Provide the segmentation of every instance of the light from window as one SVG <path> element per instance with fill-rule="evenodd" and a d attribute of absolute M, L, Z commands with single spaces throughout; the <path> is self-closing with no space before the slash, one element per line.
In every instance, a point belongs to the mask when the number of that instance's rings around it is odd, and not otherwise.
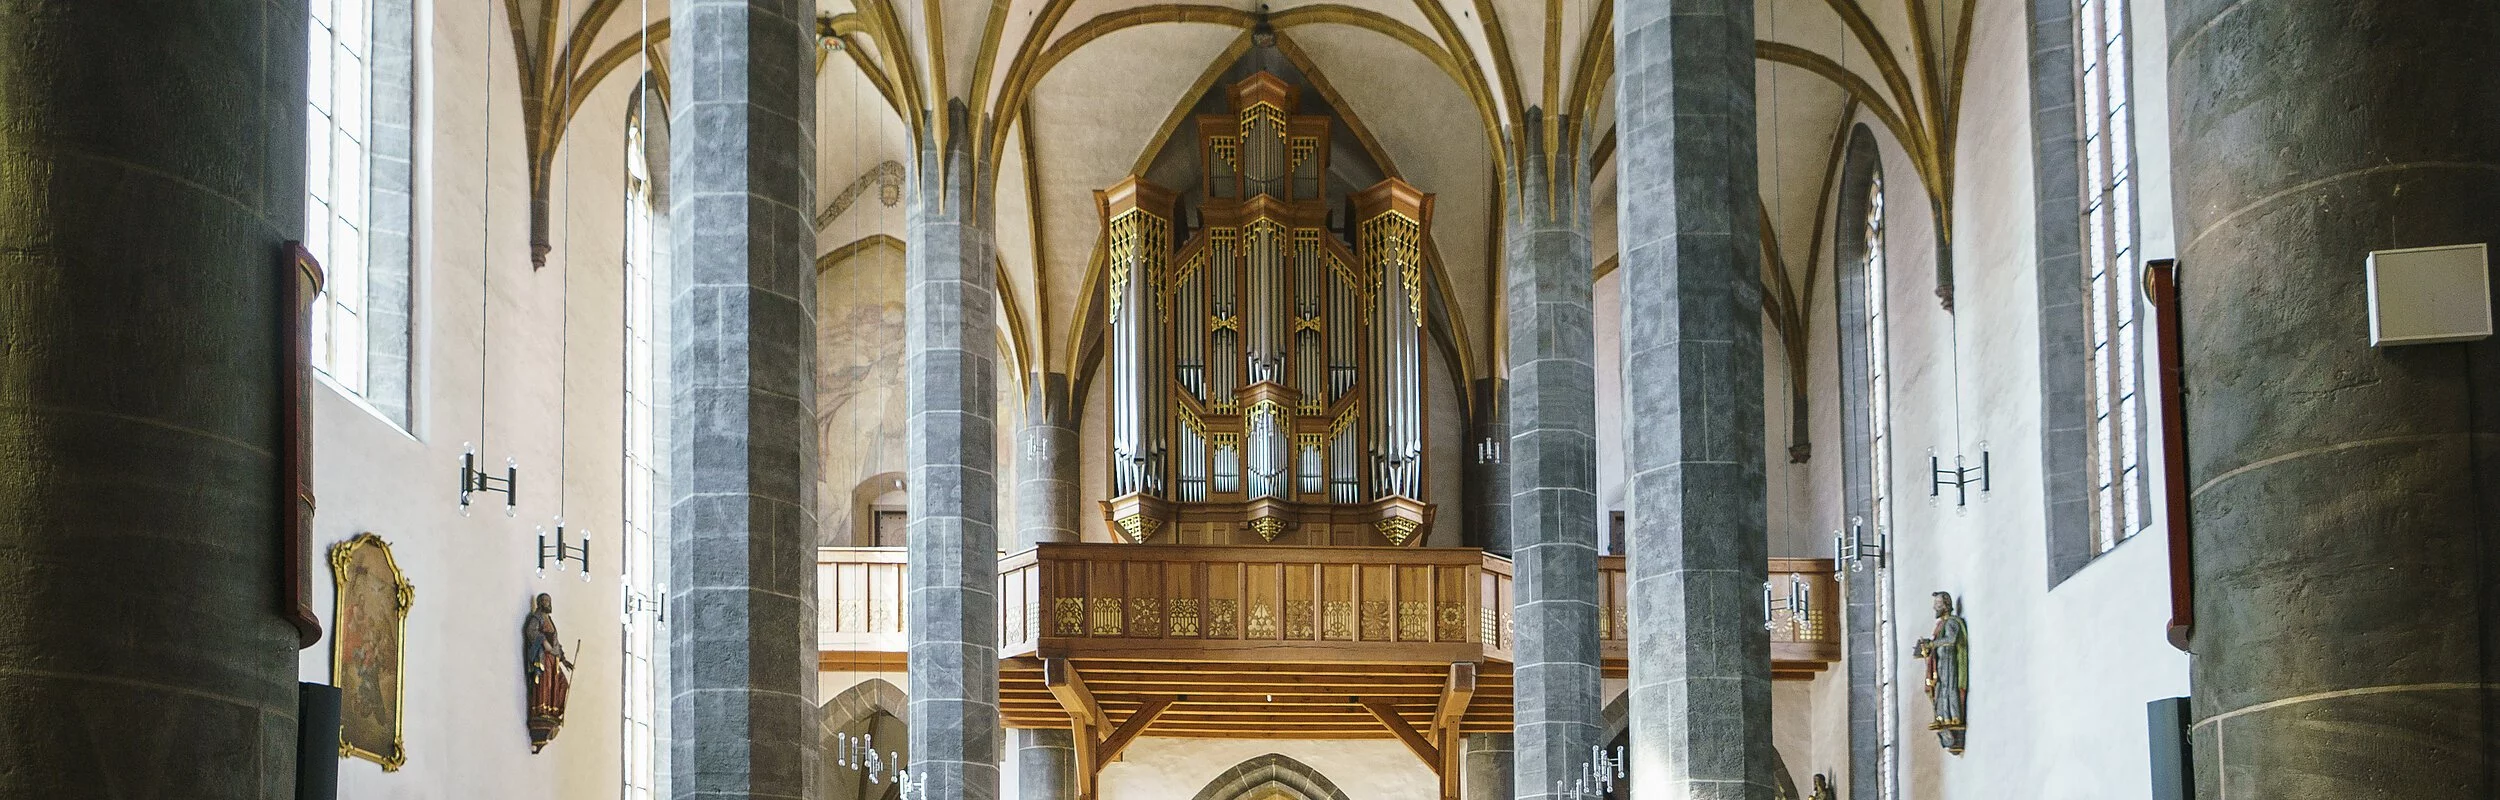
<path fill-rule="evenodd" d="M 2090 418 L 2089 471 L 2094 486 L 2093 527 L 2096 552 L 2108 550 L 2143 527 L 2147 513 L 2143 472 L 2143 414 L 2138 379 L 2142 337 L 2137 290 L 2141 278 L 2135 227 L 2137 222 L 2126 0 L 2079 0 L 2076 10 L 2081 149 L 2083 162 L 2082 237 L 2089 350 L 2087 399 Z"/>
<path fill-rule="evenodd" d="M 1865 535 L 1869 540 L 1876 539 L 1889 528 L 1890 496 L 1889 377 L 1888 373 L 1887 262 L 1885 254 L 1885 218 L 1883 183 L 1880 173 L 1872 175 L 1867 192 L 1867 212 L 1863 221 L 1866 324 L 1868 399 L 1870 500 Z M 1878 714 L 1879 770 L 1883 775 L 1894 775 L 1897 768 L 1896 733 L 1892 730 L 1894 714 Z M 1889 659 L 1876 659 L 1878 697 L 1891 697 L 1892 670 Z M 1885 641 L 1890 641 L 1889 589 L 1885 601 L 1877 603 L 1877 625 Z M 1892 780 L 1878 782 L 1888 798 Z"/>
<path fill-rule="evenodd" d="M 654 214 L 649 182 L 648 154 L 639 122 L 628 128 L 624 263 L 625 283 L 625 442 L 625 596 L 664 600 L 653 556 L 660 543 L 655 531 L 657 509 L 654 488 L 658 474 L 654 408 L 656 385 L 653 341 L 656 321 L 652 266 Z M 665 641 L 654 613 L 629 607 L 624 620 L 625 701 L 623 705 L 625 800 L 648 800 L 656 794 L 657 675 L 653 662 L 657 647 Z"/>
<path fill-rule="evenodd" d="M 326 285 L 314 305 L 310 329 L 314 365 L 339 386 L 361 396 L 366 390 L 366 308 L 368 161 L 366 148 L 369 128 L 367 55 L 370 43 L 367 0 L 312 0 L 308 49 L 307 186 L 305 245 L 325 269 Z"/>

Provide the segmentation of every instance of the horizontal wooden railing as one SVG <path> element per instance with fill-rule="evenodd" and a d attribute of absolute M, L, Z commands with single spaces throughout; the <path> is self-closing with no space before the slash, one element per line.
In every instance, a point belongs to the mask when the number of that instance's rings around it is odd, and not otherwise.
<path fill-rule="evenodd" d="M 875 548 L 819 548 L 818 581 L 818 649 L 831 653 L 878 653 L 899 654 L 905 651 L 905 547 Z"/>
<path fill-rule="evenodd" d="M 1422 663 L 1512 658 L 1513 566 L 1509 560 L 1464 548 L 1209 546 L 1140 547 L 1116 544 L 1052 544 L 1001 558 L 998 577 L 1001 656 Z M 819 557 L 820 643 L 829 652 L 902 654 L 905 641 L 903 548 L 822 548 Z M 1773 596 L 1786 603 L 1792 580 L 1805 586 L 1806 607 L 1774 611 L 1769 621 L 1774 660 L 1783 674 L 1816 669 L 1839 658 L 1839 588 L 1830 559 L 1772 559 L 1769 568 Z M 1598 562 L 1600 657 L 1619 664 L 1628 650 L 1626 561 L 1611 555 Z"/>
<path fill-rule="evenodd" d="M 1359 661 L 1438 663 L 1482 657 L 1474 620 L 1480 602 L 1474 590 L 1484 560 L 1475 550 L 1373 547 L 1182 546 L 1142 547 L 1111 544 L 1054 544 L 1008 558 L 1002 565 L 1002 594 L 1027 608 L 1021 619 L 1005 620 L 1003 655 Z"/>

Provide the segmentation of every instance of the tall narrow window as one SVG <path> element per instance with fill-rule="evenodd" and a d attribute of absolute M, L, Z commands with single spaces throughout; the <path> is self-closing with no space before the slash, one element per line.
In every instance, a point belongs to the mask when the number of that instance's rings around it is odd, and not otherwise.
<path fill-rule="evenodd" d="M 307 185 L 305 244 L 326 270 L 327 284 L 315 304 L 310 328 L 314 365 L 345 391 L 361 396 L 367 391 L 367 313 L 368 143 L 371 123 L 367 61 L 372 42 L 368 19 L 368 0 L 311 0 L 308 52 Z"/>
<path fill-rule="evenodd" d="M 2140 260 L 2137 249 L 2137 218 L 2126 0 L 2078 0 L 2076 11 L 2080 149 L 2082 154 L 2082 260 L 2088 345 L 2089 477 L 2092 488 L 2094 550 L 2104 552 L 2142 528 L 2147 517 L 2142 400 L 2138 391 L 2142 332 L 2139 311 Z"/>
<path fill-rule="evenodd" d="M 1870 518 L 1867 522 L 1879 531 L 1889 527 L 1889 476 L 1890 450 L 1887 358 L 1888 346 L 1887 320 L 1885 316 L 1887 282 L 1884 242 L 1884 200 L 1882 179 L 1879 173 L 1870 180 L 1867 200 L 1867 215 L 1863 222 L 1866 247 L 1865 264 L 1867 331 L 1867 372 L 1869 384 L 1870 441 L 1869 454 L 1872 464 Z"/>
<path fill-rule="evenodd" d="M 622 517 L 625 530 L 625 594 L 629 603 L 624 616 L 624 780 L 626 800 L 648 800 L 656 794 L 657 677 L 653 655 L 665 640 L 658 635 L 659 620 L 650 603 L 663 600 L 654 558 L 659 541 L 656 531 L 657 438 L 654 428 L 656 298 L 653 291 L 654 213 L 647 149 L 639 120 L 628 127 L 624 265 L 625 340 L 624 423 L 625 501 Z"/>
<path fill-rule="evenodd" d="M 1888 319 L 1886 313 L 1888 291 L 1883 180 L 1879 170 L 1869 177 L 1864 224 L 1864 271 L 1867 350 L 1864 354 L 1867 379 L 1869 499 L 1864 536 L 1877 540 L 1890 529 L 1890 471 L 1891 459 L 1889 427 Z M 1895 716 L 1886 713 L 1877 715 L 1879 775 L 1897 775 Z M 1873 604 L 1879 641 L 1890 643 L 1893 622 L 1888 579 L 1881 600 Z M 1875 660 L 1875 697 L 1893 697 L 1894 672 L 1889 659 L 1879 658 Z M 1888 799 L 1895 784 L 1889 779 L 1882 781 L 1879 796 Z"/>

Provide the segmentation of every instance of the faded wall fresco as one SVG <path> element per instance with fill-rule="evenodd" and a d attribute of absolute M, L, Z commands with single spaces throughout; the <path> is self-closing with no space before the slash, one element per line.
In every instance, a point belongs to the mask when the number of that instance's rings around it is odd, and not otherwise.
<path fill-rule="evenodd" d="M 819 543 L 826 546 L 852 546 L 854 487 L 871 476 L 905 470 L 905 427 L 903 254 L 889 247 L 869 247 L 820 270 L 818 295 L 816 436 L 824 455 L 818 490 Z"/>

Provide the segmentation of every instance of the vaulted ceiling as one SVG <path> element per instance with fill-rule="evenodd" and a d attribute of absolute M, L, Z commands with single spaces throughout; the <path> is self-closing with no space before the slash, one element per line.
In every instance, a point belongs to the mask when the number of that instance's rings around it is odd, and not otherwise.
<path fill-rule="evenodd" d="M 818 160 L 819 252 L 834 255 L 904 235 L 902 208 L 887 205 L 917 136 L 970 137 L 993 165 L 1002 279 L 1002 352 L 1027 373 L 1078 369 L 1077 323 L 1098 257 L 1094 191 L 1138 171 L 1222 70 L 1250 49 L 1256 0 L 1160 3 L 1116 0 L 819 0 Z M 1266 13 L 1278 33 L 1277 56 L 1291 60 L 1358 133 L 1374 161 L 1436 196 L 1434 240 L 1447 325 L 1444 343 L 1469 378 L 1497 372 L 1501 332 L 1498 269 L 1501 165 L 1532 108 L 1550 110 L 1539 121 L 1595 159 L 1593 200 L 1598 271 L 1611 269 L 1614 246 L 1612 4 L 1606 0 L 1271 0 Z M 1839 143 L 1848 121 L 1870 117 L 1907 153 L 1936 211 L 1949 211 L 1953 145 L 1974 0 L 1756 0 L 1759 124 L 1769 313 L 1776 328 L 1795 330 L 1812 299 Z M 534 179 L 552 159 L 581 97 L 607 79 L 628 80 L 643 65 L 665 78 L 668 23 L 663 0 L 504 0 L 529 116 Z M 972 130 L 953 130 L 942 110 L 951 99 L 981 111 Z"/>

